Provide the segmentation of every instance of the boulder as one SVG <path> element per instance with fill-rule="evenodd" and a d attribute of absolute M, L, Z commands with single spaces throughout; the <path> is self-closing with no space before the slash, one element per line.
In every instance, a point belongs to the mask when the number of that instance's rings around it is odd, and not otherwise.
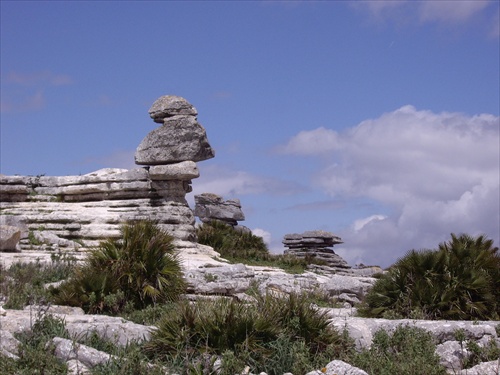
<path fill-rule="evenodd" d="M 17 251 L 17 246 L 21 238 L 21 230 L 17 227 L 6 225 L 0 225 L 0 251 Z"/>
<path fill-rule="evenodd" d="M 208 141 L 205 129 L 197 122 L 195 116 L 179 115 L 166 118 L 163 125 L 149 133 L 143 140 L 138 147 L 135 154 L 135 163 L 141 165 L 153 165 L 170 164 L 185 161 L 192 161 L 196 162 L 213 158 L 215 154 Z"/>
<path fill-rule="evenodd" d="M 232 199 L 224 200 L 221 196 L 211 193 L 204 193 L 199 195 L 194 195 L 195 203 L 194 215 L 198 217 L 203 222 L 208 222 L 212 220 L 218 220 L 234 226 L 238 225 L 238 221 L 246 220 L 242 211 L 239 199 Z"/>
<path fill-rule="evenodd" d="M 198 113 L 195 107 L 192 105 L 185 99 L 181 97 L 172 95 L 166 95 L 157 99 L 153 104 L 149 110 L 150 117 L 157 123 L 163 123 L 165 118 L 174 116 L 179 115 L 187 115 L 196 116 Z"/>

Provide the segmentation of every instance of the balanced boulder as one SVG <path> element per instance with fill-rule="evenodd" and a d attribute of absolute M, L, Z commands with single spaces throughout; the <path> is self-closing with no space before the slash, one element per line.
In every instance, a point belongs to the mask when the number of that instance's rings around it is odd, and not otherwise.
<path fill-rule="evenodd" d="M 163 96 L 154 103 L 149 112 L 154 121 L 163 124 L 163 125 L 149 133 L 143 140 L 138 147 L 135 154 L 135 162 L 139 165 L 162 165 L 190 161 L 196 162 L 213 158 L 215 154 L 208 141 L 205 129 L 198 123 L 196 118 L 197 112 L 195 108 L 183 98 L 176 96 Z"/>

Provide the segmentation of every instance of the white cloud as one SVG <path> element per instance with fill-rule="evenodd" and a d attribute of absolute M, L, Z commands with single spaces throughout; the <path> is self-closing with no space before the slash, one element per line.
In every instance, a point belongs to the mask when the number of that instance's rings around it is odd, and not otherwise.
<path fill-rule="evenodd" d="M 455 23 L 466 21 L 473 17 L 484 9 L 489 5 L 490 1 L 475 0 L 449 1 L 436 1 L 433 0 L 429 1 L 423 1 L 419 3 L 419 7 L 420 17 L 422 21 L 441 21 Z"/>
<path fill-rule="evenodd" d="M 436 23 L 446 25 L 462 25 L 471 22 L 476 16 L 481 16 L 481 22 L 489 24 L 493 20 L 498 12 L 498 8 L 490 12 L 486 12 L 486 9 L 497 4 L 490 0 L 480 0 L 440 1 L 432 0 L 416 1 L 400 0 L 390 1 L 383 0 L 379 1 L 360 1 L 348 3 L 354 8 L 368 14 L 370 18 L 378 22 L 383 21 L 390 21 L 399 25 L 406 24 L 415 24 Z"/>
<path fill-rule="evenodd" d="M 289 154 L 312 155 L 321 155 L 335 150 L 338 146 L 337 133 L 332 130 L 321 127 L 316 129 L 308 131 L 302 131 L 292 138 L 286 145 L 277 147 L 276 151 L 280 153 Z"/>
<path fill-rule="evenodd" d="M 371 215 L 369 217 L 357 220 L 353 223 L 353 228 L 355 232 L 358 232 L 363 229 L 366 225 L 368 225 L 373 222 L 383 220 L 387 218 L 387 216 L 383 215 Z"/>
<path fill-rule="evenodd" d="M 330 152 L 332 161 L 319 172 L 314 183 L 320 186 L 330 195 L 341 199 L 368 198 L 387 208 L 388 215 L 376 215 L 357 220 L 351 228 L 339 233 L 345 242 L 341 249 L 347 260 L 355 254 L 356 260 L 365 263 L 377 263 L 386 265 L 413 248 L 436 247 L 438 243 L 448 239 L 450 233 L 486 234 L 498 244 L 500 223 L 500 165 L 499 134 L 500 118 L 486 114 L 471 116 L 458 113 L 435 113 L 428 111 L 420 111 L 411 106 L 405 106 L 376 119 L 368 120 L 342 133 L 322 128 L 317 130 L 334 134 L 337 144 Z M 314 148 L 314 140 L 300 133 L 288 143 L 294 145 L 295 155 L 304 155 L 301 150 Z"/>

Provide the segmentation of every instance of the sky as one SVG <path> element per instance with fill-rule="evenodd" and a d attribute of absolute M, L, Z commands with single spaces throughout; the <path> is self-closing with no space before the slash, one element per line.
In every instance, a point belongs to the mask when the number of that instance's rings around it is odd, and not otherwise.
<path fill-rule="evenodd" d="M 216 157 L 198 164 L 201 176 L 195 180 L 187 201 L 194 208 L 194 195 L 209 192 L 240 200 L 246 220 L 240 223 L 264 238 L 272 252 L 281 253 L 284 234 L 318 230 L 331 231 L 345 242 L 333 249 L 353 266 L 358 264 L 388 266 L 412 249 L 436 248 L 453 233 L 484 234 L 499 246 L 500 232 L 500 96 L 499 27 L 500 3 L 496 1 L 205 1 L 1 1 L 0 173 L 7 175 L 81 175 L 103 168 L 135 168 L 134 153 L 141 140 L 158 125 L 149 118 L 148 109 L 162 95 L 180 95 L 196 107 Z"/>

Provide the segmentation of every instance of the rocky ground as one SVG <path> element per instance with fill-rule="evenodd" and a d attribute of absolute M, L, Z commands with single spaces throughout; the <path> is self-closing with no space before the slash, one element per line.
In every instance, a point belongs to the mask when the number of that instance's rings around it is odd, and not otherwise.
<path fill-rule="evenodd" d="M 245 293 L 248 289 L 257 287 L 261 292 L 291 293 L 305 291 L 326 293 L 337 298 L 346 307 L 323 309 L 328 313 L 332 325 L 340 330 L 346 329 L 359 348 L 370 346 L 375 332 L 381 328 L 390 332 L 400 325 L 408 325 L 424 328 L 432 334 L 437 344 L 437 353 L 451 374 L 486 375 L 500 373 L 500 361 L 483 363 L 461 373 L 460 365 L 466 352 L 455 339 L 455 333 L 457 329 L 463 330 L 466 339 L 475 341 L 480 345 L 485 345 L 491 340 L 495 340 L 500 346 L 500 337 L 495 329 L 500 323 L 492 321 L 484 322 L 369 319 L 356 317 L 356 309 L 351 306 L 373 285 L 374 279 L 369 277 L 349 275 L 321 275 L 311 272 L 300 274 L 288 274 L 279 269 L 266 267 L 254 267 L 241 264 L 228 264 L 218 258 L 211 248 L 201 245 L 197 248 L 185 246 L 183 256 L 185 275 L 189 285 L 189 298 L 193 299 L 201 295 L 227 295 L 242 300 L 251 300 L 250 296 Z M 0 317 L 0 349 L 3 354 L 12 357 L 18 356 L 17 341 L 12 334 L 30 329 L 36 319 L 45 313 L 49 313 L 64 320 L 68 331 L 73 338 L 81 338 L 94 331 L 101 337 L 113 340 L 118 345 L 124 345 L 130 341 L 148 340 L 153 327 L 132 323 L 121 318 L 99 315 L 86 315 L 81 309 L 62 306 L 51 306 L 48 310 L 39 306 L 29 306 L 22 310 L 4 310 Z M 71 374 L 83 374 L 89 368 L 109 360 L 111 355 L 63 338 L 54 338 L 57 356 L 68 363 Z M 32 261 L 36 259 L 49 262 L 51 252 L 43 251 L 31 252 L 25 251 L 20 253 L 2 253 L 2 265 L 7 266 L 16 261 Z M 332 361 L 321 370 L 307 374 L 367 374 L 341 361 Z"/>

